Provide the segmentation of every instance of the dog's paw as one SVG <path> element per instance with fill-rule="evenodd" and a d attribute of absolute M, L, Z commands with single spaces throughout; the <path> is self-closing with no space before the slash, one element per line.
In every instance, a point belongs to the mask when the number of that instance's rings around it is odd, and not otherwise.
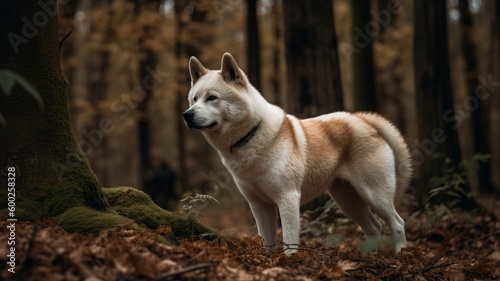
<path fill-rule="evenodd" d="M 284 253 L 288 256 L 289 256 L 297 252 L 299 248 L 298 245 L 294 244 L 289 245 L 285 244 L 284 247 L 285 248 Z"/>
<path fill-rule="evenodd" d="M 407 245 L 406 241 L 401 241 L 403 242 L 397 242 L 395 245 L 395 253 L 400 253 L 402 248 L 406 248 L 407 246 Z"/>

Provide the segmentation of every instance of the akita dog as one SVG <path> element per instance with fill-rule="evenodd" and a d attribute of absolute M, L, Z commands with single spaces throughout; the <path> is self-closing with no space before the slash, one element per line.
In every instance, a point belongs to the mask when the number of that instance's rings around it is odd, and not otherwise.
<path fill-rule="evenodd" d="M 368 237 L 381 236 L 382 226 L 373 213 L 381 217 L 389 225 L 397 253 L 406 245 L 404 222 L 395 208 L 409 182 L 412 170 L 408 148 L 401 134 L 388 120 L 374 113 L 356 113 L 338 112 L 301 120 L 286 113 L 280 108 L 267 102 L 263 97 L 249 82 L 246 76 L 229 52 L 222 56 L 221 70 L 207 70 L 195 56 L 189 59 L 189 70 L 192 81 L 188 97 L 190 107 L 182 114 L 188 128 L 199 129 L 213 147 L 218 151 L 223 163 L 231 173 L 239 189 L 248 202 L 257 224 L 258 232 L 264 241 L 264 246 L 272 248 L 276 243 L 278 213 L 282 223 L 283 242 L 287 245 L 286 254 L 295 253 L 299 244 L 299 210 L 301 205 L 326 192 L 334 199 L 346 216 L 359 224 Z"/>

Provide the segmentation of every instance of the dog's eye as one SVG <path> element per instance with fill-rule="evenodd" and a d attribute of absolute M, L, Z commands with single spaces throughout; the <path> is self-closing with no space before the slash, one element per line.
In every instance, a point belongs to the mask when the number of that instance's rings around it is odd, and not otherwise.
<path fill-rule="evenodd" d="M 206 100 L 208 101 L 212 101 L 217 99 L 217 97 L 213 95 L 209 95 L 211 96 L 208 96 Z"/>
<path fill-rule="evenodd" d="M 197 101 L 197 97 L 194 97 L 193 100 L 195 103 Z"/>

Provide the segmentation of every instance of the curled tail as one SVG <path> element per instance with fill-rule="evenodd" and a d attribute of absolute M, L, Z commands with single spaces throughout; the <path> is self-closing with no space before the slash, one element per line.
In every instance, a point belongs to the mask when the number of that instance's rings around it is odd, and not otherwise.
<path fill-rule="evenodd" d="M 378 114 L 362 112 L 354 114 L 376 129 L 385 140 L 394 152 L 395 159 L 396 177 L 397 177 L 396 184 L 397 184 L 395 198 L 395 203 L 398 204 L 407 187 L 411 178 L 412 174 L 411 156 L 409 150 L 405 141 L 399 130 L 388 120 Z"/>

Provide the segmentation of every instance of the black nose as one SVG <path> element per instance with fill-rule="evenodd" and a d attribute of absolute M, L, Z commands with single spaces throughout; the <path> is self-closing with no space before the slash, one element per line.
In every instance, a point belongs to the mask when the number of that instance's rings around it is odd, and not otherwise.
<path fill-rule="evenodd" d="M 182 113 L 184 119 L 188 124 L 192 123 L 194 116 L 194 112 L 190 110 L 185 111 L 183 114 Z"/>

